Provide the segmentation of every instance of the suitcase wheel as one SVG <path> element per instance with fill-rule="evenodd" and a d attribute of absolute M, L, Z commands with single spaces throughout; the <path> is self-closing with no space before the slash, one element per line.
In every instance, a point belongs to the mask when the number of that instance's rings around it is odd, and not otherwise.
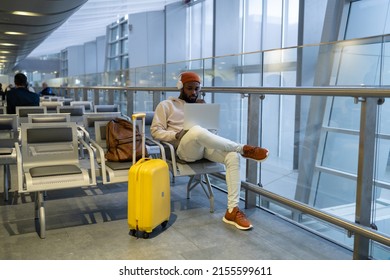
<path fill-rule="evenodd" d="M 137 230 L 136 229 L 132 229 L 129 231 L 129 235 L 134 236 L 134 237 L 138 235 L 137 232 Z M 150 233 L 146 232 L 142 232 L 142 236 L 144 239 L 148 239 L 150 235 Z"/>
<path fill-rule="evenodd" d="M 164 221 L 161 225 L 163 229 L 167 226 L 168 222 L 169 221 Z"/>

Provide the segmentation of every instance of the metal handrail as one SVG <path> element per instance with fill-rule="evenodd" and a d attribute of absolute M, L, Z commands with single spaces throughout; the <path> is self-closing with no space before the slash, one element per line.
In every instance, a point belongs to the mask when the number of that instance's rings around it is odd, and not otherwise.
<path fill-rule="evenodd" d="M 335 225 L 343 228 L 351 232 L 368 238 L 388 246 L 390 246 L 390 237 L 384 234 L 380 234 L 377 232 L 371 229 L 335 216 L 329 214 L 322 211 L 309 206 L 300 202 L 289 199 L 266 190 L 254 184 L 247 182 L 242 182 L 242 186 L 246 189 L 258 194 L 266 197 L 282 204 L 298 210 L 302 212 L 318 218 L 325 221 Z"/>
<path fill-rule="evenodd" d="M 334 86 L 330 87 L 202 87 L 201 92 L 228 93 L 254 94 L 289 95 L 331 96 L 337 96 L 362 97 L 370 97 L 381 98 L 390 97 L 390 87 L 364 87 L 366 86 L 358 87 L 337 87 Z M 174 87 L 129 87 L 107 86 L 101 86 L 79 87 L 72 86 L 70 87 L 60 87 L 57 89 L 75 89 L 98 90 L 116 90 L 137 91 L 178 92 L 178 89 Z"/>
<path fill-rule="evenodd" d="M 390 246 L 390 236 L 383 233 L 379 233 L 369 228 L 349 221 L 317 209 L 297 201 L 293 200 L 287 198 L 266 190 L 258 185 L 243 181 L 241 183 L 242 187 L 247 190 L 268 198 L 274 201 L 307 214 L 345 229 L 351 233 L 351 234 L 355 233 L 363 236 L 387 246 Z M 212 174 L 215 176 L 222 179 L 226 179 L 223 174 Z"/>

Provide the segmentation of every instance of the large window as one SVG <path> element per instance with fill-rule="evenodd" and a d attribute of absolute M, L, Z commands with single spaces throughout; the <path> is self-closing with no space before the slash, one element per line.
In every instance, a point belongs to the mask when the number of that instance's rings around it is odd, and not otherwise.
<path fill-rule="evenodd" d="M 362 205 L 356 204 L 359 145 L 359 136 L 366 131 L 360 131 L 361 102 L 367 102 L 363 100 L 355 100 L 349 97 L 336 97 L 327 99 L 322 126 L 321 136 L 319 142 L 315 173 L 313 177 L 312 201 L 313 205 L 354 222 L 359 211 L 368 211 L 370 219 L 364 222 L 364 226 L 373 227 L 385 234 L 390 234 L 389 204 L 390 176 L 389 164 L 390 160 L 390 140 L 387 127 L 390 109 L 386 99 L 385 104 L 376 106 L 375 110 L 367 113 L 377 117 L 377 129 L 375 133 L 375 154 L 369 155 L 374 157 L 373 175 L 374 179 L 372 185 L 367 188 L 373 190 L 363 194 L 364 198 Z M 330 85 L 355 86 L 379 86 L 386 85 L 388 80 L 386 71 L 389 67 L 386 53 L 388 52 L 387 37 L 372 37 L 387 33 L 389 29 L 389 9 L 390 1 L 386 0 L 351 1 L 347 25 L 339 30 L 349 40 L 334 45 L 329 56 L 332 60 Z M 383 247 L 372 242 L 370 248 L 371 256 L 375 258 L 388 258 L 389 254 Z M 351 240 L 345 239 L 342 243 L 349 244 Z M 371 37 L 367 39 L 358 39 L 364 37 Z M 363 174 L 364 177 L 372 174 Z"/>
<path fill-rule="evenodd" d="M 129 47 L 128 46 L 128 20 L 126 15 L 118 22 L 111 24 L 108 28 L 108 36 L 109 40 L 107 43 L 107 71 L 116 71 L 121 70 L 128 69 L 129 65 L 128 56 Z"/>
<path fill-rule="evenodd" d="M 388 34 L 390 30 L 390 19 L 389 14 L 390 2 L 387 0 L 365 0 L 361 1 L 351 2 L 350 15 L 348 19 L 348 24 L 345 39 L 352 39 L 373 36 L 377 35 Z"/>

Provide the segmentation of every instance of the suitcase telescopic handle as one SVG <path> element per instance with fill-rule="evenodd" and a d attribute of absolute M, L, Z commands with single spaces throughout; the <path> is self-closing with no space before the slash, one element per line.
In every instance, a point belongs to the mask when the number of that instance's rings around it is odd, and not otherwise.
<path fill-rule="evenodd" d="M 136 121 L 136 119 L 140 118 L 144 118 L 146 117 L 146 113 L 142 113 L 143 112 L 139 113 L 136 113 L 132 114 L 132 120 L 135 121 Z"/>
<path fill-rule="evenodd" d="M 146 113 L 141 113 L 136 113 L 132 114 L 133 132 L 133 155 L 133 164 L 137 163 L 136 162 L 136 122 L 138 118 L 141 118 L 142 120 L 142 129 L 141 133 L 142 143 L 142 158 L 145 158 L 145 123 Z"/>

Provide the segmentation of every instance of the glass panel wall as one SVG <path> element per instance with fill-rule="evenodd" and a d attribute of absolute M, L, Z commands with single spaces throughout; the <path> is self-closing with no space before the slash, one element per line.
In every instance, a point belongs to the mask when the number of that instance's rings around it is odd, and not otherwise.
<path fill-rule="evenodd" d="M 390 233 L 390 220 L 387 215 L 390 211 L 390 142 L 389 123 L 390 121 L 388 116 L 390 111 L 390 100 L 386 98 L 385 103 L 379 107 L 378 114 L 378 133 L 374 177 L 375 177 L 373 193 L 373 205 L 372 222 L 380 232 Z M 389 259 L 389 249 L 383 246 L 374 242 L 371 248 L 371 255 L 379 259 Z"/>
<path fill-rule="evenodd" d="M 387 36 L 297 48 L 282 48 L 296 44 L 297 34 L 298 0 L 270 0 L 266 1 L 246 0 L 205 0 L 185 8 L 177 5 L 166 12 L 166 65 L 131 69 L 129 77 L 134 86 L 175 86 L 179 73 L 186 70 L 196 71 L 203 77 L 203 86 L 272 87 L 295 87 L 299 76 L 301 85 L 321 84 L 327 86 L 383 86 L 389 84 L 388 65 L 389 40 Z M 295 96 L 274 94 L 268 95 L 260 103 L 261 116 L 260 143 L 271 150 L 270 158 L 257 169 L 262 186 L 266 189 L 351 221 L 355 220 L 356 184 L 361 105 L 351 97 Z M 389 234 L 390 230 L 388 215 L 389 211 L 389 156 L 388 101 L 378 108 L 378 134 L 376 148 L 372 221 L 380 232 Z M 221 119 L 230 121 L 220 129 L 220 135 L 241 143 L 247 142 L 248 115 L 248 96 L 238 92 L 229 94 L 219 93 L 205 93 L 207 102 L 222 103 Z M 346 39 L 374 35 L 363 32 L 386 30 L 388 23 L 387 15 L 388 1 L 357 1 L 351 3 L 351 13 L 346 31 Z M 351 249 L 354 240 L 345 231 L 262 198 L 259 205 L 291 219 L 318 233 Z M 149 110 L 152 99 L 150 92 L 138 92 L 134 100 L 136 110 Z M 120 85 L 123 81 L 119 72 L 109 72 L 107 82 Z M 385 250 L 379 246 L 371 246 L 373 258 L 383 258 Z M 323 24 L 307 27 L 316 37 L 321 37 Z M 120 58 L 111 56 L 113 69 L 120 69 Z M 368 26 L 373 22 L 381 27 L 363 28 L 360 19 Z M 115 45 L 118 39 L 117 30 L 110 37 Z M 179 92 L 167 92 L 161 97 L 177 96 Z M 322 1 L 307 1 L 307 7 L 315 9 L 313 3 Z M 242 162 L 243 179 L 246 171 L 246 161 Z M 212 58 L 199 59 L 209 53 Z M 325 60 L 329 68 L 320 63 Z M 216 11 L 210 10 L 215 3 Z M 230 25 L 225 24 L 228 17 Z"/>

